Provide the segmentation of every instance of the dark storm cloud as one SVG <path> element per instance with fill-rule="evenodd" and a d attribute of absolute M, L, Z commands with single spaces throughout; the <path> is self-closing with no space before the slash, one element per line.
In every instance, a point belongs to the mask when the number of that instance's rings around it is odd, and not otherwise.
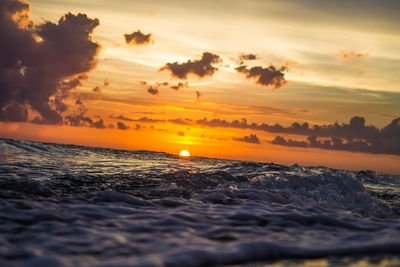
<path fill-rule="evenodd" d="M 140 30 L 137 31 L 130 34 L 124 34 L 125 40 L 127 44 L 134 45 L 146 45 L 152 43 L 154 43 L 153 38 L 151 33 L 147 34 L 143 34 Z"/>
<path fill-rule="evenodd" d="M 259 139 L 256 135 L 250 134 L 249 136 L 239 137 L 233 137 L 232 139 L 236 141 L 245 142 L 255 144 L 260 144 L 260 140 Z"/>
<path fill-rule="evenodd" d="M 179 83 L 170 87 L 170 88 L 174 90 L 179 91 L 180 89 L 187 88 L 189 87 L 188 82 L 182 83 L 183 82 L 179 82 Z"/>
<path fill-rule="evenodd" d="M 59 124 L 63 121 L 62 113 L 66 111 L 67 107 L 63 100 L 69 96 L 71 90 L 80 85 L 82 81 L 86 79 L 88 74 L 97 64 L 96 57 L 101 47 L 92 41 L 91 36 L 94 29 L 100 22 L 96 19 L 90 19 L 84 14 L 73 15 L 69 13 L 60 18 L 59 23 L 46 22 L 35 26 L 29 18 L 28 14 L 30 7 L 24 0 L 1 0 L 0 5 L 0 59 L 0 121 L 27 121 L 29 111 L 33 111 L 39 115 L 32 122 L 39 123 Z"/>
<path fill-rule="evenodd" d="M 286 146 L 309 147 L 317 147 L 325 149 L 331 149 L 352 151 L 400 155 L 400 118 L 395 119 L 385 127 L 380 129 L 372 125 L 366 125 L 365 118 L 356 116 L 351 119 L 349 123 L 336 123 L 325 125 L 315 125 L 311 126 L 307 123 L 302 123 L 294 122 L 290 127 L 285 127 L 278 124 L 271 125 L 264 123 L 260 124 L 254 123 L 247 123 L 246 119 L 230 121 L 217 119 L 207 120 L 206 118 L 196 121 L 196 124 L 211 127 L 223 127 L 258 130 L 267 132 L 299 135 L 308 136 L 308 141 L 298 141 L 291 139 L 285 139 L 279 136 L 272 143 Z M 316 139 L 319 137 L 325 139 Z"/>
<path fill-rule="evenodd" d="M 265 68 L 258 66 L 253 67 L 249 68 L 245 65 L 235 68 L 235 70 L 240 73 L 245 74 L 248 79 L 252 78 L 256 79 L 256 83 L 262 86 L 266 86 L 270 87 L 274 89 L 278 89 L 283 87 L 287 85 L 287 82 L 284 76 L 283 71 L 287 70 L 287 66 L 283 66 L 279 68 L 271 65 Z"/>
<path fill-rule="evenodd" d="M 208 76 L 212 76 L 218 69 L 212 65 L 215 64 L 222 62 L 222 61 L 218 55 L 207 52 L 203 52 L 201 60 L 189 60 L 185 63 L 180 63 L 176 62 L 172 63 L 168 63 L 159 70 L 160 71 L 166 70 L 170 71 L 171 75 L 174 77 L 182 79 L 187 79 L 188 74 L 191 74 L 201 78 Z"/>
<path fill-rule="evenodd" d="M 128 126 L 122 122 L 118 121 L 117 124 L 117 128 L 120 130 L 128 130 L 129 128 L 129 126 Z"/>

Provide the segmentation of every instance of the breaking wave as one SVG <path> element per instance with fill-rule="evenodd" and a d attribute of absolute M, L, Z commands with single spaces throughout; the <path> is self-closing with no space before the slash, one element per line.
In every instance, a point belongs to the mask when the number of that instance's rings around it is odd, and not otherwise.
<path fill-rule="evenodd" d="M 166 153 L 143 151 L 131 151 L 0 139 L 0 265 L 6 266 L 214 266 L 290 260 L 322 258 L 344 262 L 348 257 L 355 259 L 377 257 L 381 260 L 398 257 L 400 253 L 400 183 L 399 176 L 380 174 L 369 171 L 349 171 L 320 167 L 285 166 L 272 163 L 259 163 L 195 157 L 188 161 Z"/>

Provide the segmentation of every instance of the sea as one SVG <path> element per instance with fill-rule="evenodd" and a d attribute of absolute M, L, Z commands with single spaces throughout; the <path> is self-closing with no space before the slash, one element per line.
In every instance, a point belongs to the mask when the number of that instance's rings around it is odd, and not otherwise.
<path fill-rule="evenodd" d="M 209 158 L 194 156 L 186 159 L 163 152 L 137 151 L 4 139 L 0 139 L 0 266 L 26 266 L 35 267 L 56 266 L 268 266 L 274 267 L 337 266 L 400 266 L 400 177 L 366 170 L 358 171 L 341 170 L 318 166 L 312 167 Z"/>

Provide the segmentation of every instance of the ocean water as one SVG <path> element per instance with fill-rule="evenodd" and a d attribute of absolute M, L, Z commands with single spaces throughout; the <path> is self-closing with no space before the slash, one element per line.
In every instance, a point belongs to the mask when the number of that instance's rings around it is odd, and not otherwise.
<path fill-rule="evenodd" d="M 0 139 L 0 266 L 400 266 L 400 177 L 367 171 L 349 171 L 320 167 L 285 166 L 272 163 L 261 163 L 193 157 L 189 161 L 167 153 L 144 151 L 131 151 Z"/>

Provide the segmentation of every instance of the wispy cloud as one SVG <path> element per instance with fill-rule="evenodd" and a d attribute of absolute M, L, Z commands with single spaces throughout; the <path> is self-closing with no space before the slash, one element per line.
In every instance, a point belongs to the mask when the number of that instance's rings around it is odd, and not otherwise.
<path fill-rule="evenodd" d="M 355 59 L 361 58 L 365 58 L 369 56 L 369 53 L 361 53 L 353 51 L 347 52 L 341 49 L 339 49 L 334 55 L 342 59 L 343 63 L 348 64 L 354 62 Z"/>

